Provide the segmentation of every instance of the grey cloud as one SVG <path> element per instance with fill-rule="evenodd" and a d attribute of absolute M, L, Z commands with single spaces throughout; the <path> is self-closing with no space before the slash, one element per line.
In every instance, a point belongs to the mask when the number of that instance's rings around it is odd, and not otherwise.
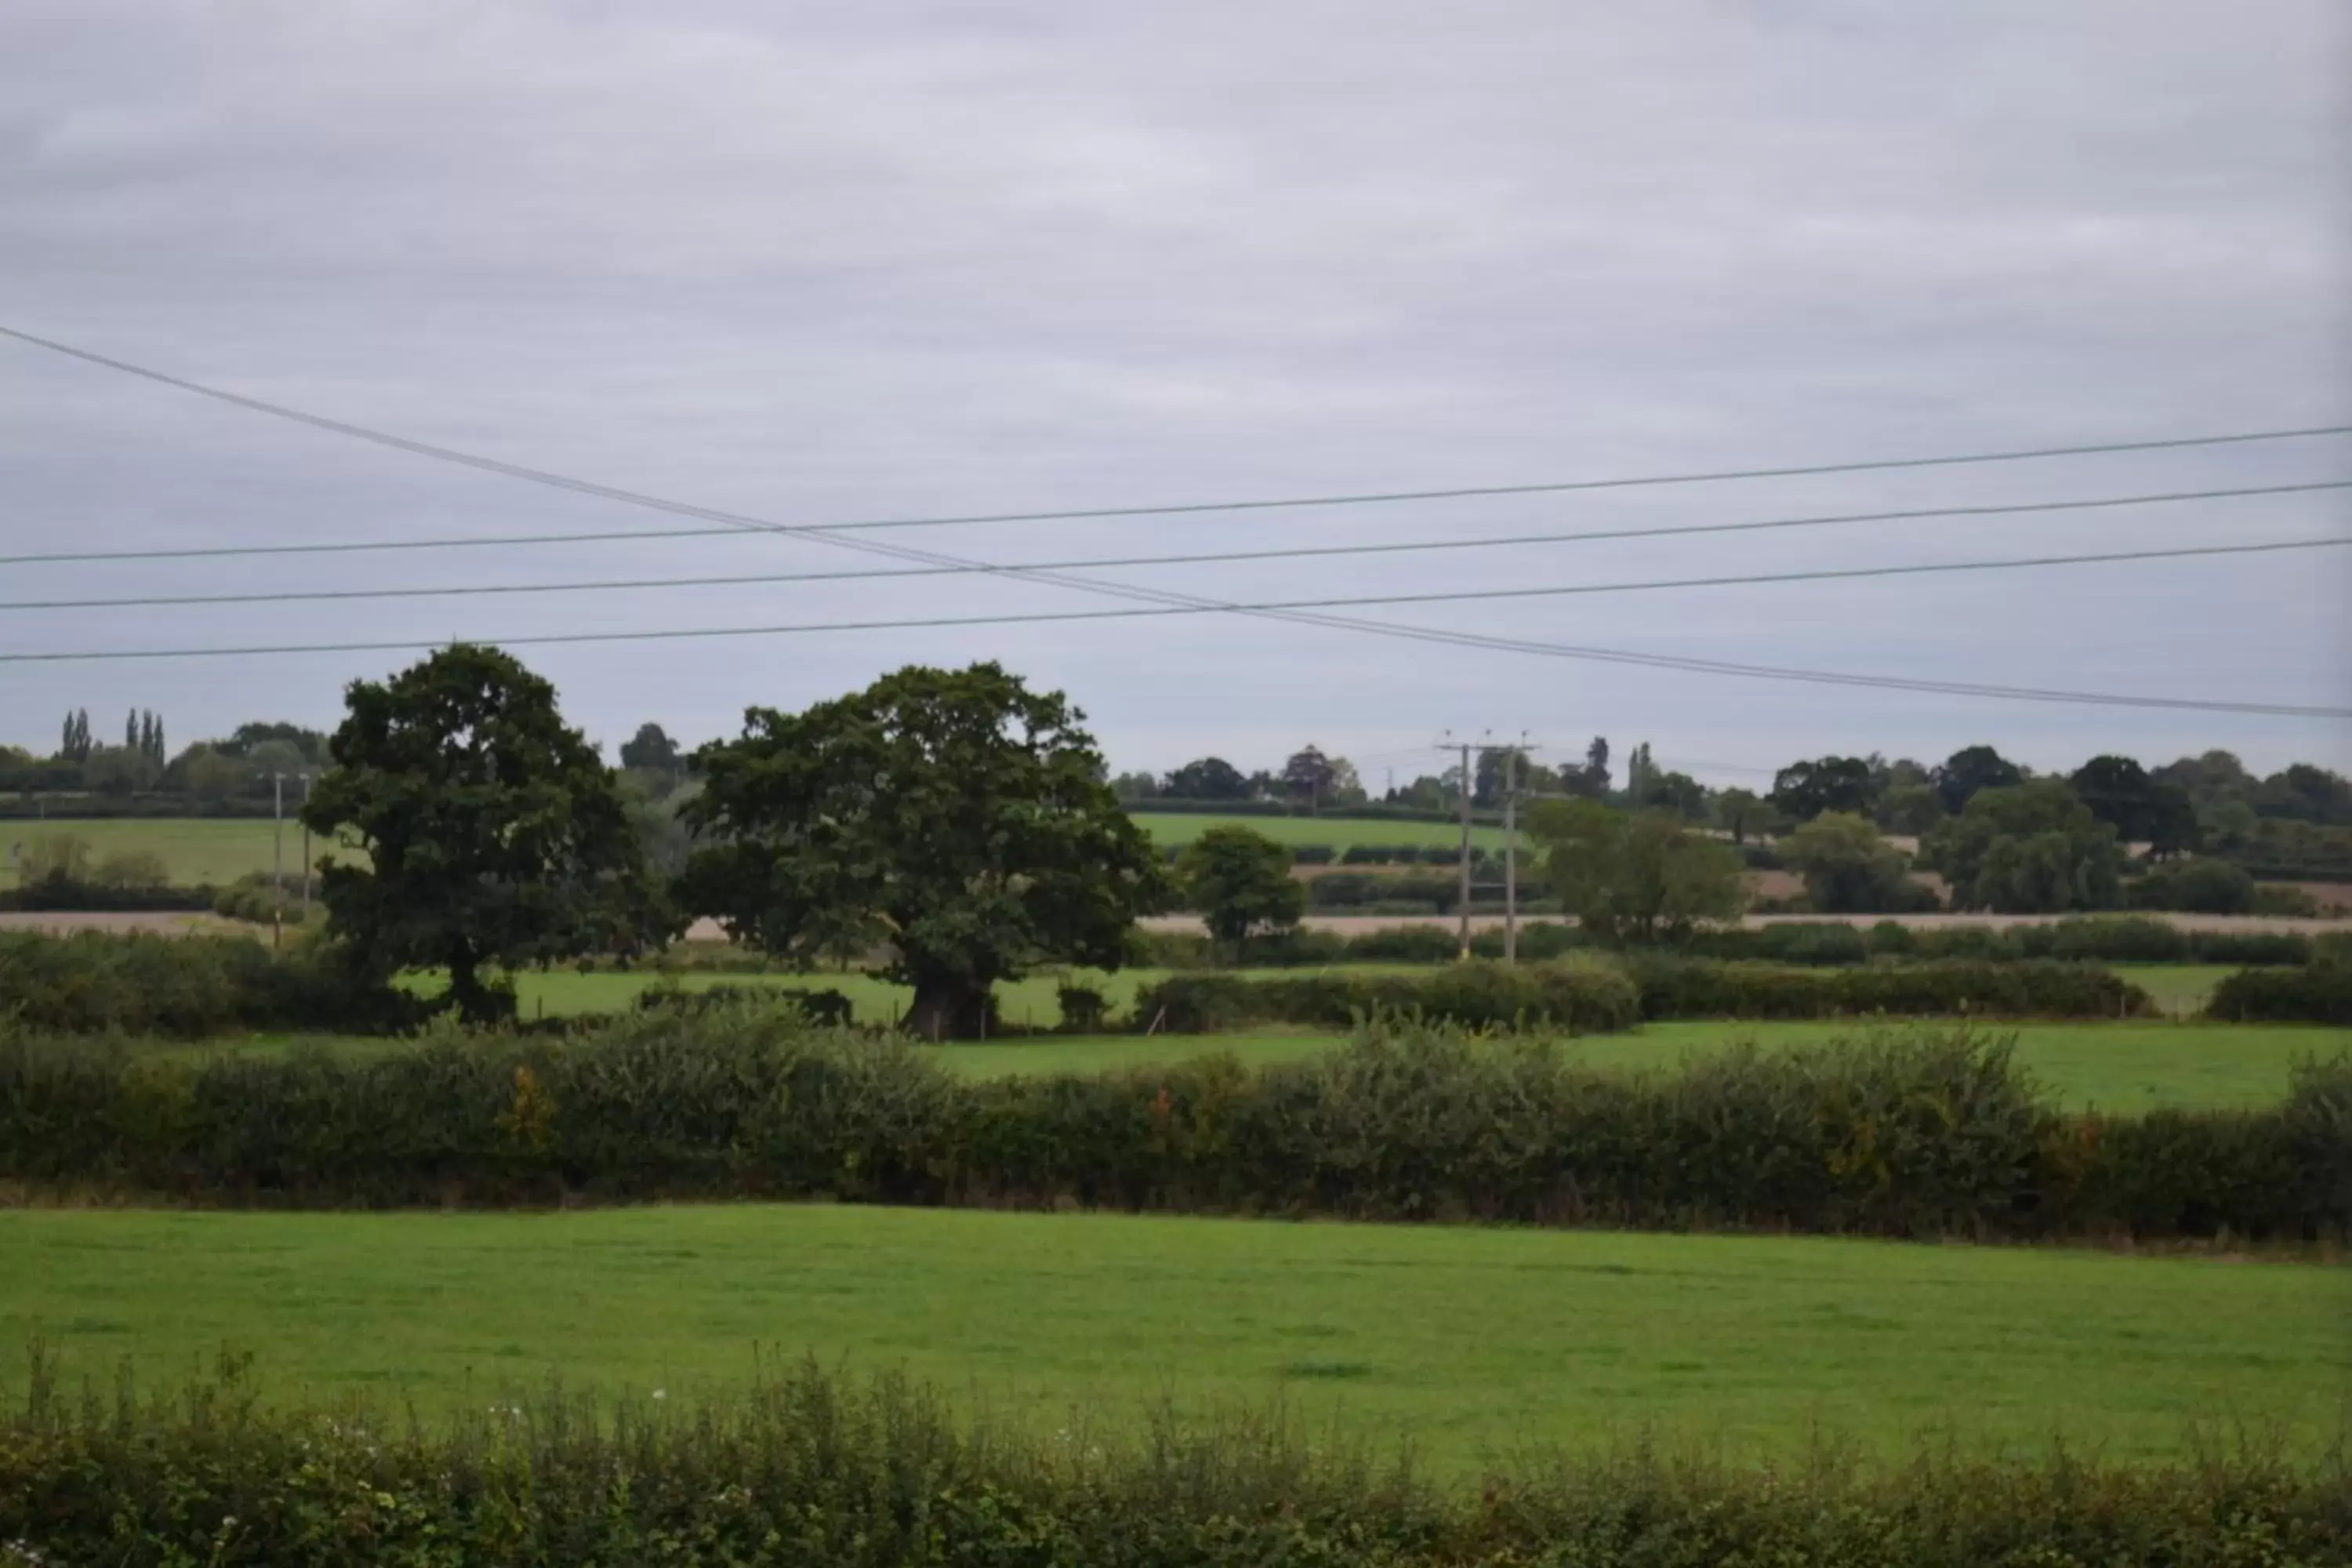
<path fill-rule="evenodd" d="M 1512 3 L 1146 8 L 372 4 L 247 7 L 19 0 L 0 13 L 0 318 L 262 395 L 501 456 L 793 521 L 1633 472 L 2327 421 L 2346 412 L 2345 15 L 2325 0 L 1913 8 L 1674 3 L 1615 11 Z M 2053 765 L 2110 744 L 2155 754 L 2224 742 L 2261 761 L 2352 755 L 2352 736 L 2305 723 L 2010 707 L 1623 671 L 1212 619 L 536 651 L 578 715 L 607 737 L 649 714 L 708 735 L 749 701 L 803 701 L 904 659 L 1001 656 L 1077 693 L 1124 763 L 1165 766 L 1222 734 L 1394 750 L 1444 724 L 1654 739 L 1661 754 L 1760 764 L 1836 745 L 1935 753 L 1989 738 Z M 1394 619 L 1719 658 L 2038 684 L 2342 701 L 2344 568 L 2264 563 L 1399 610 Z M 626 525 L 631 514 L 286 429 L 0 346 L 0 534 L 137 542 L 441 534 Z M 965 530 L 924 542 L 1001 561 L 1311 537 L 1383 539 L 2121 490 L 2347 470 L 2335 447 L 1342 513 Z M 1589 580 L 2341 530 L 2343 509 L 2313 501 L 2052 522 L 1117 575 L 1232 598 Z M 1033 585 L 959 581 L 586 599 L 0 619 L 5 648 L 436 637 L 1058 609 L 1086 602 Z M 394 661 L 363 655 L 278 663 L 0 667 L 0 734 L 44 742 L 62 707 L 164 706 L 182 738 L 268 710 L 328 716 L 341 681 Z M 451 582 L 836 563 L 815 544 L 757 540 L 397 561 L 41 572 L 43 593 L 191 583 Z"/>

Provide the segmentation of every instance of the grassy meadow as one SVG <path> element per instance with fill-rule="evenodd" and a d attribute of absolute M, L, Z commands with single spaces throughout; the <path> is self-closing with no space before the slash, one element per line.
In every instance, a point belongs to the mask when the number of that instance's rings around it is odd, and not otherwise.
<path fill-rule="evenodd" d="M 225 884 L 250 872 L 267 872 L 272 866 L 272 823 L 266 819 L 12 819 L 0 826 L 0 865 L 5 865 L 7 848 L 46 834 L 69 834 L 86 841 L 99 858 L 121 851 L 148 851 L 162 858 L 174 884 Z M 1212 826 L 1243 825 L 1286 845 L 1328 844 L 1341 849 L 1359 843 L 1437 847 L 1459 845 L 1459 826 L 1443 823 L 1359 821 L 1328 818 L 1160 814 L 1138 814 L 1136 820 L 1158 843 L 1186 845 Z M 291 872 L 301 863 L 300 831 L 289 818 L 284 838 L 285 865 Z M 1474 841 L 1489 848 L 1501 846 L 1500 829 L 1481 826 L 1474 830 Z M 356 853 L 314 843 L 314 856 Z"/>
<path fill-rule="evenodd" d="M 1405 1436 L 1449 1468 L 1526 1444 L 1571 1443 L 1646 1426 L 1753 1451 L 1793 1450 L 1815 1426 L 1882 1447 L 1940 1426 L 1969 1441 L 2032 1447 L 2062 1436 L 2119 1458 L 2179 1453 L 2193 1421 L 2273 1426 L 2308 1451 L 2339 1430 L 2352 1378 L 2352 1274 L 2308 1265 L 1773 1237 L 1693 1237 L 739 1205 L 530 1215 L 372 1215 L 20 1211 L 0 1213 L 0 1353 L 15 1372 L 35 1331 L 103 1387 L 124 1360 L 142 1374 L 180 1375 L 226 1346 L 257 1352 L 261 1376 L 282 1391 L 362 1390 L 433 1409 L 472 1405 L 562 1374 L 568 1386 L 688 1392 L 740 1383 L 760 1354 L 908 1373 L 1054 1423 L 1074 1406 L 1139 1412 L 1171 1391 L 1182 1407 L 1285 1401 L 1294 1413 Z"/>

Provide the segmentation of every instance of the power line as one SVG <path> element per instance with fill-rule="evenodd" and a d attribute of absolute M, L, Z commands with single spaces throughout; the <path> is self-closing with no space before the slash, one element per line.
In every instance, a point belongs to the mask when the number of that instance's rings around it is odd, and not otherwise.
<path fill-rule="evenodd" d="M 951 555 L 850 538 L 619 489 L 410 439 L 244 396 L 0 326 L 0 334 L 202 396 L 396 449 L 555 488 L 746 530 L 800 536 L 861 552 L 965 569 L 1167 607 L 1166 613 L 1227 612 L 1404 639 L 1768 679 L 1945 692 L 2025 700 L 2061 701 L 2352 718 L 2350 710 L 2061 692 L 1939 682 L 1895 683 L 1883 678 L 1679 659 L 1674 657 L 1517 641 L 1366 620 L 1233 604 L 1056 574 L 1002 567 Z M 1661 477 L 1627 481 L 1587 481 L 1545 488 L 1562 489 L 1903 468 L 2163 448 L 2352 433 L 2352 426 L 2340 426 L 2003 453 Z M 625 633 L 553 635 L 509 640 L 517 643 L 644 640 L 655 636 L 708 636 L 698 630 L 667 634 Z M 1360 500 L 1434 499 L 1441 494 L 1531 493 L 1525 489 L 1316 498 L 1319 505 Z M 406 649 L 436 645 L 413 641 L 249 651 L 327 652 Z M 4 662 L 55 661 L 71 658 L 148 658 L 157 653 L 0 656 Z M 1182 510 L 1232 510 L 1276 503 L 1209 503 Z M 1110 509 L 1093 515 L 1141 515 L 1172 509 Z M 1074 513 L 1003 515 L 988 521 L 1042 520 Z M 1106 618 L 1116 612 L 1071 612 L 1066 619 Z M 189 656 L 207 657 L 249 650 L 207 649 Z M 862 628 L 776 628 L 780 631 Z"/>
<path fill-rule="evenodd" d="M 1024 570 L 1087 569 L 1370 554 L 1731 533 L 1868 523 L 2072 511 L 2352 489 L 2352 479 L 2285 484 L 2143 493 L 2134 495 L 1802 516 L 1738 521 L 1548 532 L 1478 538 L 1302 546 L 1255 551 L 1120 557 L 1034 563 Z M 545 545 L 744 535 L 743 527 L 686 530 L 649 530 L 508 536 L 232 546 L 0 555 L 0 564 L 41 564 Z M 912 571 L 807 574 L 684 579 L 618 585 L 695 586 L 724 582 L 792 582 L 883 576 L 921 576 L 981 570 L 973 565 Z M 557 587 L 529 585 L 518 588 L 488 586 L 469 590 L 483 593 L 558 591 Z M 166 601 L 100 601 L 96 603 L 171 603 Z M 812 525 L 811 531 L 837 531 L 826 525 Z"/>
<path fill-rule="evenodd" d="M 1814 476 L 2179 449 L 2352 434 L 2352 424 L 1911 458 L 1849 460 L 1814 464 L 1515 484 L 1037 511 L 943 515 L 823 524 L 761 526 L 806 531 L 1082 520 L 1452 500 Z M 0 336 L 215 401 L 406 452 L 642 505 L 649 497 L 415 439 L 242 395 L 0 324 Z"/>
<path fill-rule="evenodd" d="M 2104 552 L 1981 561 L 1908 563 L 1624 582 L 1341 597 L 1248 605 L 1202 605 L 1197 609 L 1239 612 L 1571 595 L 2019 569 L 2302 551 L 2352 546 L 2352 537 Z M 460 585 L 396 589 L 296 590 L 201 595 L 161 595 L 76 600 L 0 602 L 0 612 L 128 607 L 179 606 L 672 588 L 941 574 L 954 569 L 927 568 L 863 572 L 611 581 L 547 584 Z M 1051 570 L 1062 565 L 1136 565 L 1143 560 L 1040 564 L 1005 570 Z M 1224 561 L 1261 559 L 1257 552 L 1168 558 L 1164 560 Z"/>
<path fill-rule="evenodd" d="M 887 630 L 915 630 L 1051 623 L 1076 623 L 1215 613 L 1272 614 L 1312 624 L 1412 640 L 1588 660 L 1759 679 L 2045 702 L 2332 719 L 2352 719 L 2352 709 L 2076 691 L 1813 670 L 1549 643 L 1297 612 L 1360 604 L 1422 603 L 1539 595 L 1554 590 L 1502 589 L 1454 593 L 1296 601 L 1230 605 L 1216 604 L 732 627 L 694 627 L 528 635 L 498 639 L 502 647 L 645 642 Z M 227 647 L 0 654 L 0 663 L 38 663 L 226 657 L 276 657 L 330 653 L 401 651 L 445 646 L 437 640 L 413 638 Z"/>

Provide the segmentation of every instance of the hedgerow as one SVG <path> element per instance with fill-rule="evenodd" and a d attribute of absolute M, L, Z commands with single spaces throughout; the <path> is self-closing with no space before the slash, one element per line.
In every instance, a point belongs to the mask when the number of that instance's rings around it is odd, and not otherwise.
<path fill-rule="evenodd" d="M 2105 1119 L 2061 1113 L 2038 1094 L 2000 1039 L 1964 1026 L 1906 1033 L 1871 1029 L 1822 1048 L 1768 1053 L 1738 1048 L 1663 1073 L 1599 1072 L 1551 1041 L 1376 1020 L 1330 1054 L 1250 1071 L 1229 1057 L 1096 1076 L 969 1079 L 919 1047 L 810 1026 L 798 1012 L 744 1005 L 688 1017 L 647 1012 L 571 1038 L 437 1036 L 393 1053 L 199 1058 L 74 1037 L 0 1039 L 0 1178 L 38 1192 L 153 1196 L 205 1204 L 315 1206 L 537 1204 L 726 1196 L 809 1197 L 908 1205 L 1088 1205 L 1129 1210 L 1783 1229 L 1887 1236 L 2342 1238 L 2352 1217 L 2352 1058 L 2302 1068 L 2278 1108 Z"/>
<path fill-rule="evenodd" d="M 351 973 L 331 947 L 306 944 L 282 955 L 247 938 L 86 931 L 59 936 L 31 932 L 0 932 L 0 1016 L 37 1030 L 114 1031 L 192 1037 L 235 1029 L 390 1030 L 413 1026 L 425 1012 L 418 1001 L 383 984 Z"/>
<path fill-rule="evenodd" d="M 1891 1462 L 1863 1458 L 1825 1441 L 1782 1468 L 1738 1467 L 1706 1450 L 1643 1442 L 1517 1460 L 1477 1478 L 1436 1479 L 1347 1436 L 1248 1410 L 1193 1420 L 1081 1410 L 1054 1436 L 998 1417 L 962 1418 L 932 1389 L 895 1376 L 854 1380 L 805 1363 L 761 1371 L 743 1391 L 698 1400 L 522 1395 L 436 1423 L 362 1404 L 272 1408 L 257 1399 L 250 1368 L 226 1358 L 218 1374 L 161 1398 L 127 1386 L 77 1399 L 37 1354 L 31 1390 L 0 1416 L 0 1563 L 155 1565 L 670 1564 L 929 1568 L 956 1564 L 1227 1568 L 1360 1564 L 1371 1568 L 1699 1568 L 1735 1563 L 1832 1568 L 1966 1568 L 2035 1564 L 2344 1564 L 2352 1535 L 2352 1486 L 2339 1459 L 2300 1464 L 2244 1442 L 2183 1462 L 2122 1466 L 2053 1450 L 2037 1461 L 1976 1458 L 1927 1444 Z"/>

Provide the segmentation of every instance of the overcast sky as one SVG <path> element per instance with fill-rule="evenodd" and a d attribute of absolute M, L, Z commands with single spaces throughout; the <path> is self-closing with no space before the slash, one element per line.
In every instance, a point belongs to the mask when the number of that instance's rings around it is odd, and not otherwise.
<path fill-rule="evenodd" d="M 415 438 L 789 523 L 1558 480 L 2352 423 L 2350 10 L 2336 0 L 1892 6 L 1857 3 L 994 5 L 249 4 L 9 0 L 0 6 L 0 324 Z M 803 706 L 903 663 L 998 658 L 1083 705 L 1118 767 L 1164 769 L 1208 749 L 1261 766 L 1308 739 L 1357 758 L 1373 787 L 1427 767 L 1436 731 L 1528 732 L 1563 752 L 1600 731 L 1721 783 L 1829 750 L 1935 757 L 1981 740 L 2045 769 L 2117 749 L 2155 760 L 2222 744 L 2259 765 L 2352 759 L 2342 722 L 2043 706 L 1640 669 L 1218 616 L 519 648 L 608 746 L 648 718 L 693 741 L 732 731 L 745 705 Z M 1364 609 L 1381 620 L 1659 654 L 1932 679 L 2273 702 L 2352 705 L 2352 549 L 2215 560 Z M 0 552 L 692 527 L 679 520 L 367 447 L 0 341 Z M 2109 495 L 2352 476 L 2352 439 L 2198 452 L 1351 509 L 925 529 L 865 536 L 999 563 L 1517 533 Z M 1994 520 L 1090 574 L 1225 600 L 1418 593 L 2343 535 L 2345 502 L 2324 495 Z M 542 635 L 1103 608 L 1071 588 L 950 578 L 268 605 L 0 612 L 0 653 Z M 199 563 L 0 565 L 0 601 L 845 570 L 877 563 L 819 542 L 751 536 Z M 160 710 L 176 743 L 260 717 L 331 725 L 343 685 L 412 657 L 380 653 L 0 665 L 0 738 L 47 750 L 69 705 L 109 736 L 132 704 Z"/>

